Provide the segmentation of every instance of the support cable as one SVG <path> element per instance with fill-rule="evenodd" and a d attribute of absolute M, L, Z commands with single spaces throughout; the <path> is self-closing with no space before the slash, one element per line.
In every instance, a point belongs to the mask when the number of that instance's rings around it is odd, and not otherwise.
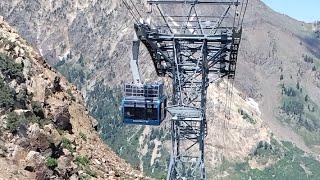
<path fill-rule="evenodd" d="M 213 35 L 214 33 L 215 35 L 218 29 L 222 23 L 224 19 L 229 11 L 231 7 L 230 4 L 227 9 L 226 9 L 224 13 L 220 18 L 215 25 L 211 30 L 209 34 L 212 34 L 212 31 L 214 31 Z"/>
<path fill-rule="evenodd" d="M 202 35 L 204 34 L 203 28 L 201 24 L 201 22 L 198 16 L 196 9 L 196 7 L 194 7 L 195 16 L 196 16 L 200 30 Z"/>
<path fill-rule="evenodd" d="M 173 32 L 166 19 L 164 15 L 158 5 L 156 5 L 157 8 L 160 14 L 164 21 L 170 32 L 170 33 L 174 33 Z"/>
<path fill-rule="evenodd" d="M 138 22 L 139 24 L 139 21 L 134 14 L 130 6 L 129 5 L 126 1 L 127 0 L 122 0 L 123 3 L 131 15 L 137 24 Z"/>
<path fill-rule="evenodd" d="M 184 33 L 185 33 L 188 28 L 189 21 L 191 17 L 191 13 L 194 6 L 191 6 L 189 11 L 186 23 L 185 22 Z M 181 26 L 181 31 L 183 27 L 184 26 Z"/>
<path fill-rule="evenodd" d="M 142 20 L 142 17 L 140 13 L 136 7 L 132 0 L 129 0 L 138 14 Z"/>
<path fill-rule="evenodd" d="M 240 27 L 242 27 L 244 19 L 244 17 L 246 13 L 248 4 L 248 0 L 246 0 L 245 10 L 244 10 L 242 18 L 241 25 Z"/>
<path fill-rule="evenodd" d="M 244 3 L 241 3 L 240 13 L 239 11 L 237 21 L 237 26 L 238 28 L 241 20 L 241 18 L 244 5 Z"/>

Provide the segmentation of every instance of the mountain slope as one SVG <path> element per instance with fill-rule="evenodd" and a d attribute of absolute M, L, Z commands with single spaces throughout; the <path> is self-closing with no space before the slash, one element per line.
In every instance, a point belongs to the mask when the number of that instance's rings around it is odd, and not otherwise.
<path fill-rule="evenodd" d="M 320 143 L 319 139 L 315 139 L 318 129 L 318 125 L 320 119 L 316 117 L 320 110 L 316 108 L 314 112 L 308 111 L 308 106 L 318 106 L 320 102 L 319 80 L 320 62 L 319 56 L 320 42 L 316 35 L 312 30 L 312 24 L 301 22 L 275 12 L 258 0 L 252 0 L 247 13 L 245 21 L 244 37 L 242 42 L 237 75 L 236 86 L 248 95 L 258 100 L 261 106 L 262 116 L 275 134 L 283 139 L 292 141 L 306 151 L 320 152 L 314 148 Z M 291 112 L 292 109 L 283 110 L 285 105 L 288 101 L 293 102 L 297 101 L 302 102 L 303 112 Z M 289 89 L 293 87 L 298 92 L 296 96 L 288 96 L 284 93 L 283 88 Z M 317 129 L 311 132 L 309 138 L 303 135 L 309 132 L 302 130 L 311 125 Z M 305 96 L 309 96 L 311 102 L 303 102 Z M 299 99 L 298 96 L 304 96 Z M 298 123 L 296 119 L 300 119 Z"/>
<path fill-rule="evenodd" d="M 89 116 L 87 111 L 83 104 L 83 98 L 73 85 L 69 84 L 62 76 L 45 63 L 45 61 L 18 35 L 16 31 L 0 19 L 0 86 L 1 90 L 0 95 L 0 121 L 1 125 L 0 144 L 0 168 L 1 178 L 8 179 L 14 178 L 21 179 L 70 179 L 87 178 L 94 177 L 100 179 L 112 178 L 139 179 L 143 178 L 142 174 L 134 170 L 107 147 L 100 139 L 95 129 L 97 121 Z"/>

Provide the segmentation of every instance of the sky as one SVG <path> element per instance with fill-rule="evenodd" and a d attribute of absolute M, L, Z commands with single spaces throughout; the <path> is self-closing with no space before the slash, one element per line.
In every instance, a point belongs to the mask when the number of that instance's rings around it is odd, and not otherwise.
<path fill-rule="evenodd" d="M 307 22 L 313 22 L 316 20 L 320 20 L 320 0 L 261 0 L 264 2 L 270 7 L 276 11 L 287 15 L 299 20 Z"/>

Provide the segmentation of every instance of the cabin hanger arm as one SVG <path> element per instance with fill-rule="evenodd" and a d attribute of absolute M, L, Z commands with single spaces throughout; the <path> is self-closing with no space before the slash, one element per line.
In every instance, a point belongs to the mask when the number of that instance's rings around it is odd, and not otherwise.
<path fill-rule="evenodd" d="M 140 41 L 137 37 L 136 34 L 133 41 L 132 52 L 132 58 L 130 62 L 130 66 L 133 78 L 133 83 L 136 84 L 142 84 L 141 79 L 139 68 L 138 62 L 139 52 Z"/>

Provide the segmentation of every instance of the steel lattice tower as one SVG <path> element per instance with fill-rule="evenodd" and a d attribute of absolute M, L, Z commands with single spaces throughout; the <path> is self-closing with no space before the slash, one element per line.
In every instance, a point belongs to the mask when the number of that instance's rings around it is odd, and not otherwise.
<path fill-rule="evenodd" d="M 238 0 L 183 0 L 179 1 L 161 0 L 156 1 L 149 0 L 150 7 L 154 10 L 151 23 L 139 22 L 134 26 L 138 39 L 145 45 L 149 52 L 158 76 L 167 76 L 172 78 L 172 104 L 166 109 L 171 115 L 171 123 L 172 151 L 168 171 L 167 179 L 205 179 L 206 177 L 204 158 L 205 151 L 204 142 L 207 131 L 206 105 L 207 87 L 212 83 L 221 78 L 226 77 L 230 79 L 234 78 L 236 69 L 237 57 L 241 36 L 243 19 L 247 5 L 247 0 L 242 1 Z"/>

